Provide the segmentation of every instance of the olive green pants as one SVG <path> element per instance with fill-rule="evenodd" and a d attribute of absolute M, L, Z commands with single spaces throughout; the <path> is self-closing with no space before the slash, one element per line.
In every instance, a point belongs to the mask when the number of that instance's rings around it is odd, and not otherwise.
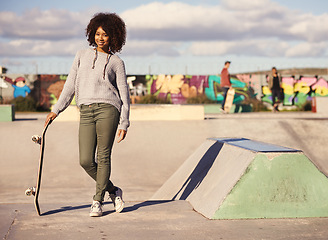
<path fill-rule="evenodd" d="M 111 165 L 111 153 L 119 121 L 120 115 L 119 111 L 114 106 L 104 103 L 96 103 L 89 105 L 80 105 L 79 146 L 80 164 L 84 169 L 96 182 L 96 193 L 93 198 L 96 201 L 103 202 L 106 191 L 111 191 L 115 189 L 114 184 L 110 181 Z"/>

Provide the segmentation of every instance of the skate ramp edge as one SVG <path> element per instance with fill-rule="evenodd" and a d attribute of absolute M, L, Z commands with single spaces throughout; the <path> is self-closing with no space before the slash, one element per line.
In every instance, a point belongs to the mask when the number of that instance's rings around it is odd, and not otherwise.
<path fill-rule="evenodd" d="M 170 121 L 193 120 L 204 120 L 205 116 L 204 110 L 204 106 L 200 105 L 183 105 L 161 104 L 132 104 L 130 112 L 130 121 Z M 56 121 L 61 121 L 65 122 L 70 121 L 80 121 L 80 115 L 79 108 L 76 106 L 70 105 L 66 110 L 58 115 Z"/>
<path fill-rule="evenodd" d="M 289 218 L 312 217 L 328 217 L 328 178 L 299 150 L 288 148 L 242 138 L 212 138 L 205 141 L 180 167 L 163 185 L 152 197 L 151 200 L 188 200 L 195 210 L 209 219 L 239 219 L 262 218 Z"/>

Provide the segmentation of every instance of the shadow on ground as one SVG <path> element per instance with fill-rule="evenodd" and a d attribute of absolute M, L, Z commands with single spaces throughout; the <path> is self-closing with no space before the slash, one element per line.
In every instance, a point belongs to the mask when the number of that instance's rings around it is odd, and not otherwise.
<path fill-rule="evenodd" d="M 171 202 L 171 200 L 165 200 L 161 201 L 146 201 L 139 203 L 136 204 L 132 206 L 125 207 L 122 212 L 122 213 L 126 213 L 135 211 L 141 208 L 149 206 L 162 204 L 164 203 Z M 45 216 L 57 214 L 62 212 L 73 211 L 77 210 L 90 208 L 91 205 L 89 204 L 84 204 L 86 205 L 72 206 L 67 206 L 45 212 L 41 214 L 41 216 Z M 116 212 L 113 210 L 109 210 L 111 211 L 107 211 L 103 212 L 103 216 L 107 216 L 106 215 Z M 107 202 L 103 204 L 106 205 L 112 204 L 112 202 Z"/>

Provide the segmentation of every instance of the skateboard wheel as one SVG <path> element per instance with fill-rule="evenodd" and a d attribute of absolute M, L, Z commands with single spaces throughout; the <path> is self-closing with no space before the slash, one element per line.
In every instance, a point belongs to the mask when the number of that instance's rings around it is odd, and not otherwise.
<path fill-rule="evenodd" d="M 37 135 L 33 135 L 32 137 L 32 141 L 39 144 L 41 143 L 41 137 Z"/>
<path fill-rule="evenodd" d="M 31 187 L 29 188 L 25 191 L 25 195 L 28 196 L 35 195 L 35 187 Z"/>

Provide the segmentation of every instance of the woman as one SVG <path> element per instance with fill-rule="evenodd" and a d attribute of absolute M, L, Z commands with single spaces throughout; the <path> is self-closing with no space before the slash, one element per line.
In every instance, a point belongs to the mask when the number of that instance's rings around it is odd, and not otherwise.
<path fill-rule="evenodd" d="M 283 95 L 281 86 L 282 82 L 282 78 L 277 71 L 278 70 L 274 67 L 273 66 L 271 75 L 269 77 L 268 82 L 268 86 L 271 90 L 272 94 L 272 100 L 273 112 L 279 111 L 278 106 L 278 104 L 279 102 L 276 102 L 276 97 L 277 97 L 279 101 L 283 99 Z"/>
<path fill-rule="evenodd" d="M 61 94 L 51 113 L 46 117 L 46 122 L 53 120 L 63 111 L 67 108 L 75 95 L 76 102 L 80 109 L 79 146 L 80 164 L 85 170 L 96 182 L 96 190 L 90 212 L 90 216 L 94 217 L 102 215 L 102 205 L 106 191 L 108 192 L 114 204 L 116 212 L 121 212 L 124 207 L 124 202 L 122 196 L 122 190 L 114 185 L 110 180 L 111 164 L 111 152 L 117 129 L 118 129 L 118 142 L 121 142 L 126 136 L 129 125 L 129 118 L 130 100 L 124 63 L 115 53 L 121 51 L 126 39 L 126 29 L 125 24 L 121 18 L 114 13 L 97 13 L 90 21 L 86 30 L 86 35 L 90 46 L 95 47 L 78 51 L 76 55 L 71 69 Z M 95 160 L 95 154 L 97 151 L 97 163 Z"/>

